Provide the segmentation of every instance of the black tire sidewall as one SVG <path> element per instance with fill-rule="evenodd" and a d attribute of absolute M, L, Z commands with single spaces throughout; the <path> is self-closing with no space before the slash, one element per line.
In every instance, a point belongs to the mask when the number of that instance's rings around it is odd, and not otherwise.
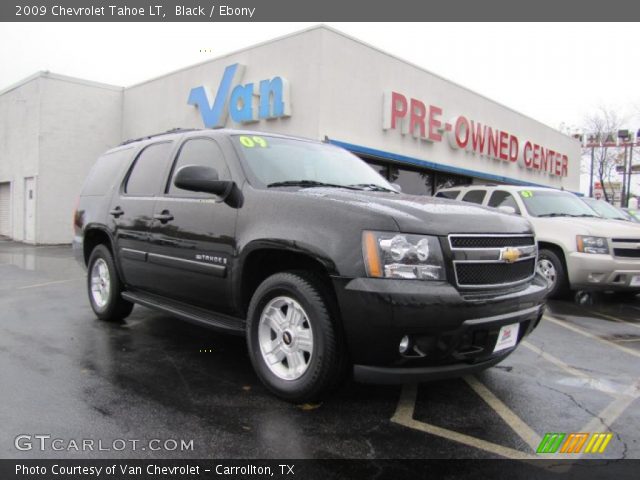
<path fill-rule="evenodd" d="M 335 368 L 335 360 L 327 357 L 327 341 L 334 343 L 331 348 L 338 349 L 328 306 L 319 289 L 311 282 L 312 292 L 308 291 L 309 279 L 292 273 L 272 275 L 258 287 L 250 304 L 247 329 L 247 342 L 252 364 L 258 375 L 267 388 L 281 398 L 291 401 L 311 400 L 319 396 L 328 384 L 327 372 Z M 288 296 L 297 301 L 306 312 L 311 327 L 313 339 L 313 352 L 309 366 L 303 375 L 295 380 L 285 380 L 276 376 L 264 362 L 259 343 L 258 328 L 263 309 L 268 302 L 279 296 Z"/>
<path fill-rule="evenodd" d="M 103 320 L 112 320 L 116 314 L 118 306 L 117 304 L 121 290 L 120 282 L 113 258 L 108 248 L 103 245 L 98 245 L 92 252 L 88 263 L 87 284 L 87 291 L 92 309 L 96 315 Z M 91 290 L 91 274 L 94 264 L 99 259 L 103 259 L 105 262 L 109 271 L 110 288 L 108 301 L 105 306 L 101 308 L 95 303 Z"/>

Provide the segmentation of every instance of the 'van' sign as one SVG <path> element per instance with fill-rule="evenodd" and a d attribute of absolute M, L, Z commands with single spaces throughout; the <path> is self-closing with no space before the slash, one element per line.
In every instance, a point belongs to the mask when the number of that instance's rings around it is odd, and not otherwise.
<path fill-rule="evenodd" d="M 191 90 L 187 103 L 195 106 L 199 109 L 205 128 L 224 127 L 229 115 L 234 122 L 243 124 L 257 121 L 261 119 L 270 119 L 286 117 L 290 116 L 289 83 L 285 78 L 278 76 L 260 81 L 257 86 L 253 83 L 240 84 L 245 67 L 237 63 L 226 67 L 214 98 L 205 86 L 196 87 Z"/>

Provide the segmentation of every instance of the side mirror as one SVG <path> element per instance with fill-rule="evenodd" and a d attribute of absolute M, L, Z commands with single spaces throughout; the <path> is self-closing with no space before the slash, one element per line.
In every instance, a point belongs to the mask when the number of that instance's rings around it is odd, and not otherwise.
<path fill-rule="evenodd" d="M 503 212 L 511 214 L 515 214 L 516 212 L 515 208 L 514 208 L 510 206 L 500 206 L 497 208 Z"/>
<path fill-rule="evenodd" d="M 236 187 L 235 182 L 228 180 L 220 180 L 217 170 L 211 167 L 191 165 L 187 165 L 179 169 L 174 178 L 174 185 L 180 189 L 197 192 L 201 192 L 213 194 L 229 205 L 236 208 L 240 206 L 242 202 L 242 196 L 240 190 Z"/>

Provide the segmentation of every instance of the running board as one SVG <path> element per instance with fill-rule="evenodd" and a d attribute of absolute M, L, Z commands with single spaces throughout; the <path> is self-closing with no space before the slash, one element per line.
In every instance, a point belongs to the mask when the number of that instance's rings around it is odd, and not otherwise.
<path fill-rule="evenodd" d="M 169 300 L 155 295 L 138 292 L 124 291 L 121 295 L 124 299 L 151 309 L 157 310 L 177 317 L 188 322 L 227 333 L 238 335 L 245 335 L 245 321 L 239 318 L 219 313 L 212 312 L 204 309 Z"/>

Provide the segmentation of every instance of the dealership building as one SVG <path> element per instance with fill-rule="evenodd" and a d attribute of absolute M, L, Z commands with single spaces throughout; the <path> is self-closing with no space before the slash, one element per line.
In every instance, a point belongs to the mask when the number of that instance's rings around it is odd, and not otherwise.
<path fill-rule="evenodd" d="M 179 128 L 207 128 L 230 127 L 281 133 L 323 140 L 344 147 L 362 158 L 409 194 L 433 195 L 441 187 L 474 183 L 503 183 L 556 187 L 571 191 L 579 191 L 580 147 L 578 141 L 496 102 L 326 26 L 317 26 L 158 77 L 130 87 L 112 86 L 42 71 L 0 92 L 0 235 L 36 244 L 70 243 L 72 213 L 85 177 L 98 155 L 126 140 Z"/>

